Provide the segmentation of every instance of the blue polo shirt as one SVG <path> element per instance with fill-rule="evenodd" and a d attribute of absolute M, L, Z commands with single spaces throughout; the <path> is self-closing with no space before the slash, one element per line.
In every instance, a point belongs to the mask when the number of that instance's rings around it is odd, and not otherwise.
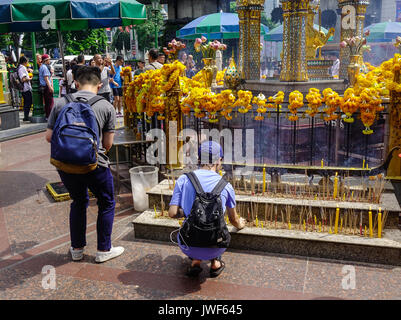
<path fill-rule="evenodd" d="M 120 89 L 122 86 L 122 80 L 120 72 L 122 71 L 122 66 L 118 66 L 118 68 L 115 64 L 114 68 L 116 73 L 113 77 L 113 78 L 116 83 L 118 83 Z M 117 88 L 111 81 L 110 83 L 110 87 L 113 88 Z"/>
<path fill-rule="evenodd" d="M 39 69 L 39 78 L 40 86 L 47 86 L 45 79 L 46 76 L 49 77 L 49 82 L 50 80 L 51 74 L 47 65 L 44 64 L 43 63 Z"/>
<path fill-rule="evenodd" d="M 194 202 L 196 193 L 192 184 L 186 175 L 181 175 L 176 182 L 172 198 L 169 205 L 176 205 L 182 208 L 186 217 L 190 214 L 193 202 Z M 199 260 L 210 260 L 219 257 L 225 252 L 226 248 L 210 248 L 188 247 L 182 243 L 177 235 L 178 242 L 182 252 L 191 258 Z M 221 176 L 215 172 L 208 170 L 199 169 L 194 172 L 198 179 L 202 187 L 205 192 L 211 192 L 220 180 Z M 236 206 L 235 197 L 235 193 L 233 187 L 228 183 L 222 192 L 221 196 L 223 211 L 224 213 L 226 211 L 226 207 L 233 208 Z"/>

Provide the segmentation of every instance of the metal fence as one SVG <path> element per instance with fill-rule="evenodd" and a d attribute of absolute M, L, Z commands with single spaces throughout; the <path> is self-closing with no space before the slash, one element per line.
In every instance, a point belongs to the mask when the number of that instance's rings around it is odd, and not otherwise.
<path fill-rule="evenodd" d="M 352 167 L 370 166 L 370 168 L 381 164 L 386 157 L 386 149 L 388 130 L 388 112 L 384 111 L 380 113 L 372 127 L 374 133 L 370 135 L 363 134 L 364 126 L 360 119 L 360 113 L 353 114 L 355 121 L 351 124 L 342 121 L 343 113 L 338 113 L 339 119 L 328 122 L 323 120 L 322 114 L 318 114 L 313 118 L 308 115 L 303 115 L 305 110 L 299 110 L 299 121 L 293 122 L 288 119 L 289 112 L 285 105 L 281 110 L 271 110 L 264 114 L 264 120 L 254 120 L 257 111 L 253 110 L 245 114 L 238 113 L 234 111 L 232 120 L 220 119 L 218 123 L 211 123 L 206 119 L 196 119 L 193 114 L 184 117 L 184 128 L 189 128 L 195 130 L 199 138 L 202 129 L 214 129 L 222 130 L 227 128 L 231 130 L 242 129 L 242 146 L 244 156 L 247 143 L 254 143 L 254 163 L 265 164 L 286 164 L 320 166 L 323 160 L 324 166 Z M 254 129 L 254 141 L 247 141 L 245 134 L 245 129 Z M 385 105 L 385 111 L 389 105 Z M 222 140 L 220 145 L 224 145 Z"/>

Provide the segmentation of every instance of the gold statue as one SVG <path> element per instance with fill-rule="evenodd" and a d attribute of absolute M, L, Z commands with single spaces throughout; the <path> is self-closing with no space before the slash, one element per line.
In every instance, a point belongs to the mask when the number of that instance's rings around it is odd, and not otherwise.
<path fill-rule="evenodd" d="M 308 11 L 308 15 L 306 29 L 306 60 L 312 60 L 316 59 L 316 53 L 319 49 L 319 59 L 322 60 L 321 53 L 321 49 L 328 41 L 331 36 L 333 36 L 335 32 L 335 28 L 330 28 L 327 34 L 320 30 L 316 30 L 314 27 L 314 18 L 316 10 L 319 8 L 319 4 L 314 6 L 311 4 Z"/>

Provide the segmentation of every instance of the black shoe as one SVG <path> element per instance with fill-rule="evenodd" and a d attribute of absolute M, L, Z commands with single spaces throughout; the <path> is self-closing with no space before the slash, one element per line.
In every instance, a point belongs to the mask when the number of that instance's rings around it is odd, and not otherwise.
<path fill-rule="evenodd" d="M 219 276 L 224 269 L 225 268 L 225 264 L 224 261 L 223 261 L 219 259 L 215 259 L 219 261 L 221 265 L 218 269 L 214 269 L 210 268 L 210 277 L 214 278 L 215 277 Z"/>
<path fill-rule="evenodd" d="M 199 275 L 202 271 L 202 268 L 200 266 L 196 265 L 195 266 L 191 267 L 193 266 L 188 267 L 186 274 L 187 276 L 191 277 L 195 277 Z"/>

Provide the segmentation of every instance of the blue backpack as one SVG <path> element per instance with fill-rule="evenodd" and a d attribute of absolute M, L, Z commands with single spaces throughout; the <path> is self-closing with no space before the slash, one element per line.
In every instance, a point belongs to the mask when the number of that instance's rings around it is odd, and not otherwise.
<path fill-rule="evenodd" d="M 94 112 L 92 108 L 93 105 L 104 98 L 99 96 L 95 96 L 88 101 L 83 98 L 73 99 L 72 95 L 66 95 L 67 104 L 62 108 L 54 126 L 51 141 L 51 156 L 50 163 L 63 172 L 75 174 L 84 174 L 92 171 L 97 168 L 99 141 L 99 129 L 97 120 Z"/>

